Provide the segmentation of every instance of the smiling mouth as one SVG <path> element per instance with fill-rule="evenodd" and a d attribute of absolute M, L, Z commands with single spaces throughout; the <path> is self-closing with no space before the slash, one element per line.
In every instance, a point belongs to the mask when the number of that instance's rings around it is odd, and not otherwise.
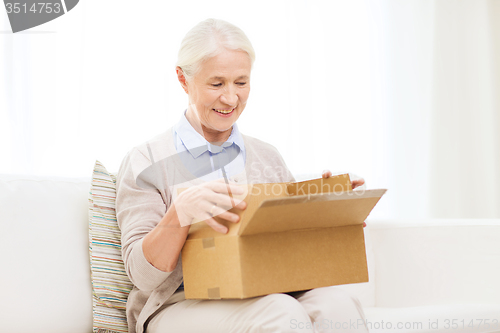
<path fill-rule="evenodd" d="M 227 110 L 221 109 L 212 109 L 215 111 L 222 114 L 228 114 L 232 112 L 232 110 L 233 112 L 235 108 Z"/>

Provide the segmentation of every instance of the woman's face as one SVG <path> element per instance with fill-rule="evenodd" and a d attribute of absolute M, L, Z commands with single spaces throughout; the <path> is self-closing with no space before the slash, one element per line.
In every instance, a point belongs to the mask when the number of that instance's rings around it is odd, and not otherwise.
<path fill-rule="evenodd" d="M 200 132 L 201 128 L 205 137 L 211 142 L 221 138 L 227 139 L 230 135 L 232 126 L 237 120 L 245 108 L 250 90 L 250 82 L 251 62 L 247 53 L 243 51 L 227 50 L 203 62 L 199 71 L 192 79 L 183 85 L 189 96 L 189 107 L 186 115 L 191 124 Z"/>

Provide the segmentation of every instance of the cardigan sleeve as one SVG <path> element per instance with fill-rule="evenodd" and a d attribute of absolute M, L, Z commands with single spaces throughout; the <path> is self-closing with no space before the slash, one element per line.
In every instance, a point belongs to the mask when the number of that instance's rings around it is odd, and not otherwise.
<path fill-rule="evenodd" d="M 165 272 L 158 269 L 148 262 L 144 255 L 142 247 L 143 238 L 159 223 L 167 211 L 167 207 L 159 191 L 153 188 L 146 188 L 137 185 L 136 176 L 140 170 L 151 164 L 148 158 L 134 147 L 125 157 L 122 162 L 116 177 L 116 212 L 118 225 L 121 231 L 122 256 L 126 271 L 132 283 L 139 289 L 145 291 L 152 291 L 167 279 L 171 272 Z"/>

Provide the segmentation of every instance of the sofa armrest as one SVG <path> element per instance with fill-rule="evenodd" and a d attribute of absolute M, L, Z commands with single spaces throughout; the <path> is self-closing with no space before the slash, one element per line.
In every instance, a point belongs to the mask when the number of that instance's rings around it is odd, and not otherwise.
<path fill-rule="evenodd" d="M 375 257 L 376 290 L 375 295 L 376 307 L 400 307 L 457 303 L 477 303 L 500 304 L 500 284 L 498 280 L 500 273 L 500 219 L 431 219 L 427 220 L 368 220 Z"/>

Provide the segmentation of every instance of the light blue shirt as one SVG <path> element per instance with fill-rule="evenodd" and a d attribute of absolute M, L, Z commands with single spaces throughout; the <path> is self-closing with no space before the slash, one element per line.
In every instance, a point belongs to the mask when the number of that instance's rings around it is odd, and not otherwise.
<path fill-rule="evenodd" d="M 244 171 L 245 163 L 245 152 L 244 141 L 238 129 L 237 123 L 233 124 L 231 133 L 227 141 L 221 146 L 214 145 L 210 143 L 199 133 L 193 128 L 185 116 L 186 110 L 185 110 L 177 124 L 173 128 L 174 142 L 178 154 L 186 151 L 190 153 L 179 154 L 184 165 L 191 173 L 197 177 L 206 181 L 210 181 L 223 178 L 223 170 L 229 179 L 238 174 Z"/>

